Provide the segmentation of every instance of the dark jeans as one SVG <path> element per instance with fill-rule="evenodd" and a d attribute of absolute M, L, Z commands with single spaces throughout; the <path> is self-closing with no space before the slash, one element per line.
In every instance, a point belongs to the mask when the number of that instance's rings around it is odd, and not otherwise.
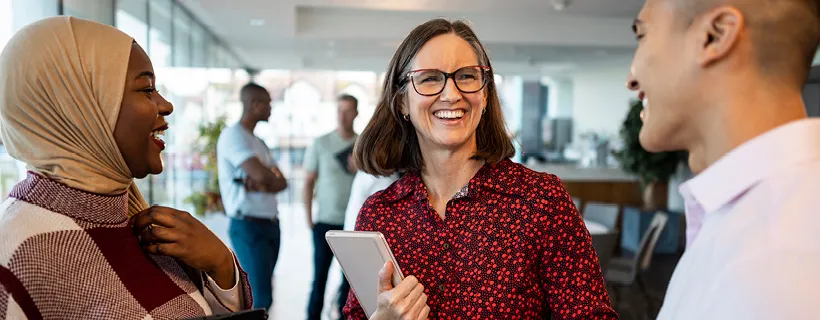
<path fill-rule="evenodd" d="M 335 225 L 320 223 L 316 223 L 313 229 L 314 255 L 314 279 L 308 307 L 308 320 L 320 320 L 322 311 L 324 304 L 324 298 L 328 275 L 333 256 L 333 254 L 325 239 L 325 233 L 332 230 L 342 230 L 344 225 Z"/>
<path fill-rule="evenodd" d="M 278 258 L 280 247 L 280 227 L 278 221 L 271 221 L 231 219 L 229 230 L 230 238 L 236 255 L 242 268 L 247 272 L 254 300 L 253 307 L 267 309 L 271 307 L 273 300 L 272 280 L 274 268 Z"/>

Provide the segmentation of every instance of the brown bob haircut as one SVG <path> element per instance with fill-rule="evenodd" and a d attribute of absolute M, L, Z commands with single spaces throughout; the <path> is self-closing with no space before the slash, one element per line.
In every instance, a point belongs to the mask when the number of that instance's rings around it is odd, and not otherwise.
<path fill-rule="evenodd" d="M 439 18 L 427 22 L 414 28 L 400 45 L 389 63 L 382 90 L 374 115 L 356 142 L 354 156 L 357 168 L 371 175 L 385 176 L 395 173 L 423 169 L 423 161 L 415 128 L 410 121 L 404 121 L 401 111 L 408 92 L 408 74 L 417 52 L 430 40 L 439 35 L 452 34 L 459 36 L 472 46 L 478 59 L 478 64 L 491 67 L 490 61 L 485 49 L 470 26 L 461 20 L 452 21 Z M 486 85 L 484 89 L 487 96 L 486 112 L 482 117 L 475 133 L 477 149 L 473 159 L 482 160 L 493 164 L 513 156 L 515 149 L 507 131 L 496 86 L 492 69 L 490 69 Z"/>

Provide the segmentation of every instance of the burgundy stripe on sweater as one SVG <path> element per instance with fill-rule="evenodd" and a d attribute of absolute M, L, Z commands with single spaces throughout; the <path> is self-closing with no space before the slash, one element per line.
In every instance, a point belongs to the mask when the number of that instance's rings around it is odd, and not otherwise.
<path fill-rule="evenodd" d="M 86 230 L 96 244 L 123 284 L 144 309 L 151 311 L 178 296 L 187 294 L 165 274 L 141 248 L 133 235 L 130 226 L 121 228 L 95 228 Z"/>
<path fill-rule="evenodd" d="M 0 284 L 14 299 L 29 320 L 33 320 L 44 319 L 30 296 L 21 282 L 14 276 L 10 270 L 3 266 L 0 266 Z M 0 315 L 1 316 L 5 317 L 4 313 Z"/>

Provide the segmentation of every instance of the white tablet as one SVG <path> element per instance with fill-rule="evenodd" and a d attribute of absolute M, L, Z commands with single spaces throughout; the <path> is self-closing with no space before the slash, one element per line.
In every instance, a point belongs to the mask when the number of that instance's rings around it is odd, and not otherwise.
<path fill-rule="evenodd" d="M 327 241 L 342 268 L 345 275 L 362 307 L 369 318 L 376 310 L 379 291 L 379 272 L 387 261 L 391 261 L 395 267 L 392 280 L 394 286 L 398 285 L 404 278 L 396 261 L 383 235 L 378 232 L 338 231 L 329 231 L 324 235 Z"/>

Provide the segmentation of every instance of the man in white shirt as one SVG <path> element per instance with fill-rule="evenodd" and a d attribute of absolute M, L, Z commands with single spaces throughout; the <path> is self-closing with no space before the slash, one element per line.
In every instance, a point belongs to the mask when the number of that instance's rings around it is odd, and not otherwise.
<path fill-rule="evenodd" d="M 686 208 L 688 246 L 673 275 L 658 319 L 818 319 L 816 290 L 820 285 L 820 203 L 817 199 L 820 180 L 820 121 L 807 119 L 801 91 L 820 40 L 817 0 L 647 0 L 634 26 L 639 43 L 627 84 L 644 101 L 643 126 L 640 135 L 641 146 L 652 152 L 686 150 L 690 153 L 689 164 L 697 176 L 681 186 Z"/>
<path fill-rule="evenodd" d="M 400 178 L 398 172 L 386 177 L 370 175 L 362 171 L 357 171 L 353 180 L 350 190 L 350 195 L 345 212 L 345 217 L 343 226 L 343 230 L 350 231 L 354 231 L 357 218 L 360 211 L 363 205 L 370 196 L 389 187 L 389 186 Z M 350 285 L 343 276 L 339 291 L 339 308 L 343 309 L 350 289 Z"/>
<path fill-rule="evenodd" d="M 269 149 L 264 142 L 253 134 L 258 121 L 267 121 L 271 114 L 271 98 L 267 90 L 256 84 L 246 84 L 241 90 L 240 97 L 243 107 L 243 114 L 239 123 L 225 128 L 221 133 L 217 143 L 218 170 L 220 190 L 226 214 L 231 218 L 229 233 L 234 250 L 241 265 L 248 274 L 254 300 L 254 308 L 269 308 L 272 303 L 272 278 L 280 247 L 280 232 L 276 194 L 287 187 L 287 182 L 277 167 Z"/>

